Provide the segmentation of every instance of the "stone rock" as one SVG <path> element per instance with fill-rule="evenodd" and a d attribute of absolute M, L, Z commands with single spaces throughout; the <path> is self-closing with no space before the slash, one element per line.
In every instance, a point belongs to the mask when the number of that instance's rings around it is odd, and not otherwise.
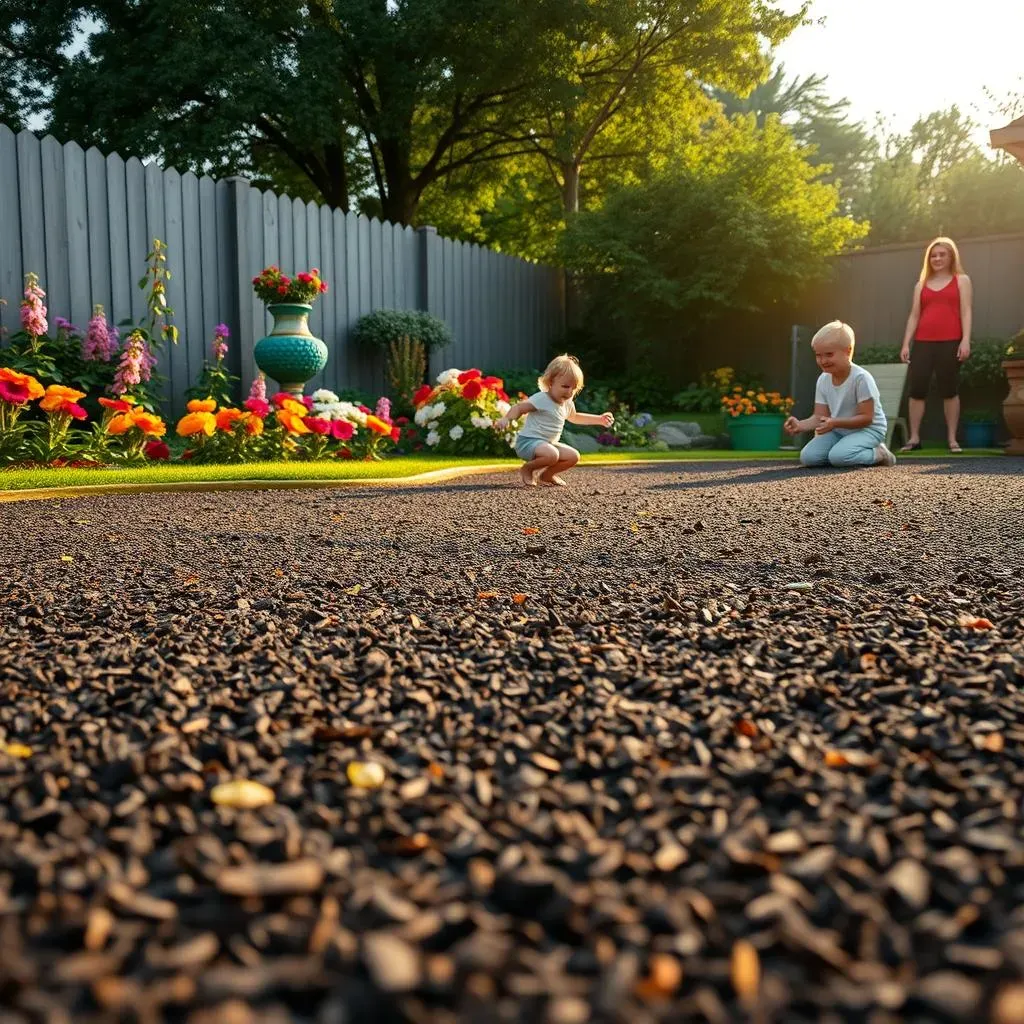
<path fill-rule="evenodd" d="M 667 421 L 657 425 L 657 439 L 665 442 L 670 447 L 688 448 L 693 446 L 694 439 L 701 437 L 703 432 L 699 424 L 694 422 L 676 421 Z"/>
<path fill-rule="evenodd" d="M 574 448 L 578 451 L 585 454 L 594 453 L 602 450 L 595 438 L 588 434 L 576 433 L 567 430 L 563 431 L 562 442 Z"/>

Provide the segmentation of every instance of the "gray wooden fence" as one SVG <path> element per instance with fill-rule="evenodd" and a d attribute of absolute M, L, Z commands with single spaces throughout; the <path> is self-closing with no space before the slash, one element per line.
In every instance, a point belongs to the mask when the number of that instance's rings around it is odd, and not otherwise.
<path fill-rule="evenodd" d="M 200 371 L 216 324 L 226 322 L 232 333 L 229 361 L 246 388 L 256 372 L 251 353 L 256 340 L 269 330 L 271 321 L 252 291 L 251 279 L 272 262 L 289 272 L 318 266 L 330 289 L 315 305 L 309 326 L 329 347 L 327 369 L 309 387 L 360 388 L 377 394 L 385 388 L 382 358 L 357 350 L 349 341 L 351 328 L 361 315 L 379 309 L 424 309 L 446 321 L 454 343 L 431 357 L 431 373 L 449 366 L 487 370 L 541 366 L 550 344 L 565 330 L 564 284 L 562 271 L 438 236 L 433 227 L 414 229 L 259 190 L 242 177 L 219 180 L 147 164 L 25 132 L 16 135 L 0 124 L 0 298 L 8 299 L 5 326 L 16 324 L 25 272 L 38 273 L 51 317 L 64 316 L 84 329 L 95 303 L 103 304 L 111 321 L 143 318 L 146 297 L 137 287 L 153 237 L 168 245 L 169 299 L 182 340 L 164 350 L 159 369 L 168 379 L 166 398 L 172 413 L 183 405 L 183 393 Z"/>

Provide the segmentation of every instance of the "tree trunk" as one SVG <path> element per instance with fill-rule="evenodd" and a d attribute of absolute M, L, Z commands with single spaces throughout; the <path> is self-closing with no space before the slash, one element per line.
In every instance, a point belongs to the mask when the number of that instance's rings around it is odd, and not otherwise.
<path fill-rule="evenodd" d="M 579 212 L 580 180 L 581 162 L 575 161 L 561 165 L 562 179 L 562 190 L 563 208 L 566 221 Z"/>

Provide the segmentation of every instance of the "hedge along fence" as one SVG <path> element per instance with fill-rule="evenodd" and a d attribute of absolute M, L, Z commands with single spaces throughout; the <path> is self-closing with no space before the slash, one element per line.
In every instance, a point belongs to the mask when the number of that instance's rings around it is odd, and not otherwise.
<path fill-rule="evenodd" d="M 415 229 L 260 190 L 238 177 L 218 181 L 82 147 L 0 127 L 0 297 L 8 300 L 4 326 L 14 327 L 26 272 L 36 271 L 47 294 L 50 317 L 65 316 L 84 329 L 95 302 L 103 304 L 112 322 L 143 317 L 146 296 L 137 287 L 153 237 L 166 242 L 171 279 L 167 298 L 182 340 L 162 353 L 159 371 L 169 379 L 165 396 L 173 410 L 182 407 L 185 391 L 199 373 L 215 324 L 226 322 L 232 333 L 229 369 L 247 384 L 256 372 L 251 353 L 255 341 L 269 330 L 272 322 L 252 293 L 251 279 L 272 262 L 289 271 L 318 267 L 331 287 L 310 316 L 310 328 L 329 345 L 328 367 L 310 386 L 380 392 L 385 384 L 382 358 L 350 344 L 350 330 L 361 315 L 382 308 L 427 310 L 447 322 L 453 343 L 431 354 L 431 371 L 448 366 L 541 366 L 551 343 L 565 331 L 564 275 L 561 271 L 439 236 L 431 226 Z"/>

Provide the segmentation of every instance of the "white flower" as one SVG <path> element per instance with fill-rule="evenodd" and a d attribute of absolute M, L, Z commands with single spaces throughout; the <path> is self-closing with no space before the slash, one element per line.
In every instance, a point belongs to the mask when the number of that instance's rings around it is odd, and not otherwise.
<path fill-rule="evenodd" d="M 434 419 L 438 418 L 444 414 L 447 408 L 445 403 L 442 401 L 435 404 L 432 408 L 432 412 L 428 419 Z"/>
<path fill-rule="evenodd" d="M 464 428 L 460 425 L 456 425 L 449 430 L 449 436 L 451 440 L 456 441 L 460 439 L 464 433 Z"/>
<path fill-rule="evenodd" d="M 436 446 L 440 440 L 440 435 L 432 429 L 428 434 L 425 440 L 428 446 Z"/>
<path fill-rule="evenodd" d="M 414 422 L 419 426 L 424 426 L 429 418 L 429 414 L 433 411 L 431 406 L 423 406 L 416 411 L 414 417 Z"/>
<path fill-rule="evenodd" d="M 315 405 L 327 405 L 340 402 L 338 396 L 328 389 L 319 389 L 312 394 L 312 399 Z"/>
<path fill-rule="evenodd" d="M 426 429 L 429 431 L 438 431 L 439 424 L 436 419 L 430 421 L 425 424 Z"/>
<path fill-rule="evenodd" d="M 487 429 L 491 427 L 493 422 L 488 416 L 474 414 L 470 416 L 470 421 L 473 426 L 479 429 Z"/>
<path fill-rule="evenodd" d="M 440 373 L 437 378 L 437 383 L 443 386 L 455 382 L 462 371 L 456 368 L 453 368 Z"/>
<path fill-rule="evenodd" d="M 502 416 L 509 412 L 511 406 L 509 403 L 499 399 L 496 403 L 497 412 Z"/>

